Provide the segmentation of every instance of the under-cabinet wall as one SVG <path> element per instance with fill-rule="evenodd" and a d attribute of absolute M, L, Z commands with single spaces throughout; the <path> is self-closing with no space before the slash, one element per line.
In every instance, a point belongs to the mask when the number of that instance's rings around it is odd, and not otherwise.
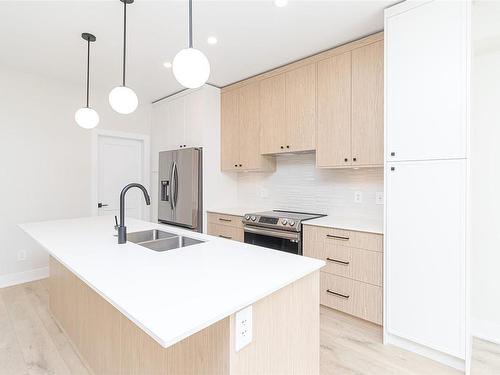
<path fill-rule="evenodd" d="M 294 210 L 301 211 L 323 213 L 333 216 L 354 217 L 372 222 L 379 223 L 382 227 L 383 213 L 383 205 L 376 202 L 377 192 L 383 200 L 384 180 L 383 168 L 337 169 L 330 169 L 316 168 L 314 152 L 302 154 L 286 154 L 276 156 L 276 171 L 272 173 L 244 173 L 238 174 L 237 185 L 237 201 L 248 207 Z M 354 202 L 355 192 L 361 192 L 361 202 Z"/>

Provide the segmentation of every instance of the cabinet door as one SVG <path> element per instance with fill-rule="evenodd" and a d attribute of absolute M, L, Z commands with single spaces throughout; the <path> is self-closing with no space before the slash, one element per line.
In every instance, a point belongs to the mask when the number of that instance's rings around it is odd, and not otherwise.
<path fill-rule="evenodd" d="M 466 231 L 465 220 L 466 198 L 465 194 L 466 168 L 466 160 L 449 160 L 445 161 L 429 161 L 390 163 L 386 171 L 386 266 L 386 299 L 387 313 L 386 328 L 388 333 L 396 335 L 460 358 L 464 358 L 465 342 L 465 251 Z"/>
<path fill-rule="evenodd" d="M 285 131 L 286 127 L 285 102 L 285 74 L 281 74 L 264 80 L 260 82 L 260 124 L 261 128 L 260 139 L 260 150 L 261 154 L 270 154 L 284 152 L 286 149 Z"/>
<path fill-rule="evenodd" d="M 225 171 L 237 170 L 240 158 L 239 153 L 239 140 L 240 136 L 238 110 L 239 90 L 233 90 L 221 94 L 221 169 Z"/>
<path fill-rule="evenodd" d="M 303 151 L 316 149 L 316 137 L 315 133 L 316 123 L 316 64 L 311 64 L 286 73 L 286 136 L 287 142 L 285 146 L 290 151 Z"/>
<path fill-rule="evenodd" d="M 466 72 L 467 52 L 467 24 L 466 9 L 468 5 L 466 1 L 432 1 L 395 15 L 386 18 L 387 80 L 387 135 L 386 160 L 419 160 L 461 158 L 466 156 L 466 100 L 467 76 Z"/>
<path fill-rule="evenodd" d="M 169 150 L 178 149 L 185 144 L 184 130 L 185 126 L 185 97 L 179 97 L 167 103 L 167 137 L 165 140 L 165 150 Z"/>
<path fill-rule="evenodd" d="M 240 168 L 247 170 L 250 169 L 259 169 L 261 160 L 259 138 L 260 140 L 259 106 L 259 82 L 242 87 L 239 91 L 238 108 L 240 133 L 239 142 L 240 158 L 239 162 Z"/>
<path fill-rule="evenodd" d="M 384 71 L 383 67 L 384 55 L 383 41 L 381 41 L 352 51 L 352 123 L 351 125 L 352 165 L 382 165 L 383 161 L 384 143 L 383 145 L 384 133 L 383 129 L 384 117 L 383 99 L 384 95 L 383 89 Z"/>
<path fill-rule="evenodd" d="M 351 165 L 351 51 L 343 54 L 318 62 L 318 114 L 317 137 L 316 163 L 318 167 L 334 167 L 347 166 Z"/>
<path fill-rule="evenodd" d="M 185 97 L 185 120 L 184 135 L 186 147 L 199 147 L 203 146 L 203 135 L 206 124 L 206 120 L 205 116 L 206 112 L 206 104 L 207 102 L 204 88 L 192 92 Z"/>

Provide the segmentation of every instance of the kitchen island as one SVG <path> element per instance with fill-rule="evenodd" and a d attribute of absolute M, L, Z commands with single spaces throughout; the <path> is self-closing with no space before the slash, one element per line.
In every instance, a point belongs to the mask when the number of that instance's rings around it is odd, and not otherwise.
<path fill-rule="evenodd" d="M 319 269 L 324 265 L 323 261 L 293 255 L 162 225 L 131 219 L 127 220 L 128 233 L 158 229 L 205 242 L 159 253 L 132 242 L 118 245 L 112 216 L 97 217 L 24 224 L 20 226 L 50 254 L 50 310 L 90 369 L 97 374 L 279 374 L 319 374 Z M 252 305 L 252 342 L 236 351 L 237 331 L 236 312 Z"/>

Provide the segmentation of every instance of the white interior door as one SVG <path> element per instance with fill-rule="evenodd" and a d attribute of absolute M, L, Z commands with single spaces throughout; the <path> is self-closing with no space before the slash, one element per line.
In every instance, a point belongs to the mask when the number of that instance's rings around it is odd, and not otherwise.
<path fill-rule="evenodd" d="M 444 161 L 403 162 L 389 163 L 386 172 L 386 208 L 387 212 L 385 236 L 386 242 L 385 254 L 386 260 L 386 329 L 388 333 L 398 336 L 460 358 L 464 358 L 465 348 L 465 301 L 466 187 L 466 160 L 448 160 Z"/>
<path fill-rule="evenodd" d="M 142 140 L 99 135 L 98 137 L 97 176 L 97 185 L 98 215 L 115 215 L 119 216 L 119 199 L 121 190 L 129 183 L 143 183 L 144 179 L 143 163 L 143 153 L 144 145 Z M 126 209 L 126 217 L 143 218 L 143 207 L 145 204 L 142 192 L 138 189 L 132 189 L 127 192 L 125 205 Z"/>

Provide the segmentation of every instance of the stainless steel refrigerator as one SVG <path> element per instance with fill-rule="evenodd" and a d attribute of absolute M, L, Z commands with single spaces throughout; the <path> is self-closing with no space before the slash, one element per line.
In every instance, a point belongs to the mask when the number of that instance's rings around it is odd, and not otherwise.
<path fill-rule="evenodd" d="M 202 148 L 188 148 L 176 150 L 159 152 L 159 179 L 158 222 L 185 227 L 200 232 L 202 231 L 202 211 L 203 207 L 202 196 Z"/>

